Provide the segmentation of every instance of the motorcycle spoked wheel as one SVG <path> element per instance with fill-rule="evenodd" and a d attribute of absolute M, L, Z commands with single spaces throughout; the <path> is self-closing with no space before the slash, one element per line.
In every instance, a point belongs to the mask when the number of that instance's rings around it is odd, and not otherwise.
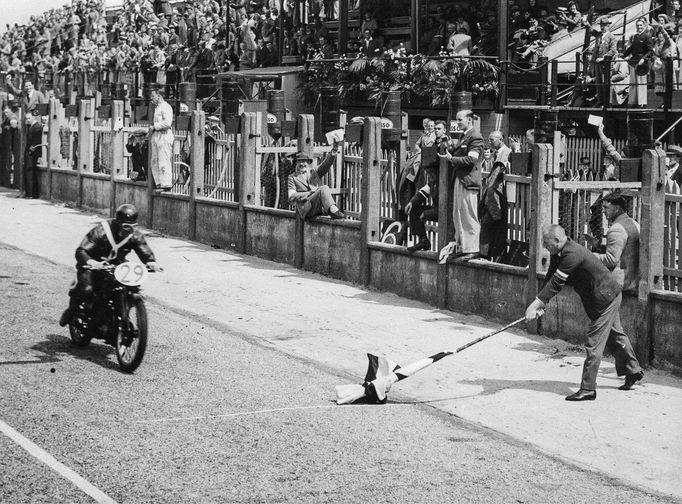
<path fill-rule="evenodd" d="M 84 347 L 88 346 L 91 340 L 87 326 L 83 328 L 83 324 L 79 320 L 69 323 L 69 330 L 72 341 L 75 345 L 80 347 Z M 78 310 L 79 314 L 77 316 L 79 318 L 81 317 L 80 313 L 84 312 L 83 311 L 83 307 L 79 305 Z"/>
<path fill-rule="evenodd" d="M 143 301 L 139 299 L 128 303 L 127 312 L 123 324 L 123 330 L 119 331 L 116 337 L 116 353 L 120 368 L 123 372 L 132 372 L 141 364 L 147 345 L 147 315 L 146 308 Z"/>

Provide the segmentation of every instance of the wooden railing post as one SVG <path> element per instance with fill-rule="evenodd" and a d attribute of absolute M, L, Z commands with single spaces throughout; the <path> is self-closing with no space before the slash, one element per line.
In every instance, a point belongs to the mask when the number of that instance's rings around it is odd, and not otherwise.
<path fill-rule="evenodd" d="M 203 195 L 204 189 L 204 152 L 205 144 L 204 140 L 205 122 L 205 112 L 201 111 L 194 111 L 191 119 L 190 134 L 191 142 L 190 165 L 190 209 L 189 236 L 191 240 L 196 240 L 196 198 Z"/>
<path fill-rule="evenodd" d="M 49 105 L 48 128 L 47 170 L 47 191 L 48 199 L 52 200 L 52 169 L 58 166 L 60 155 L 60 145 L 59 128 L 61 124 L 61 118 L 63 118 L 63 109 L 59 100 L 55 98 L 51 98 Z"/>
<path fill-rule="evenodd" d="M 446 247 L 448 243 L 454 240 L 454 230 L 452 217 L 453 213 L 452 187 L 450 183 L 450 167 L 447 159 L 439 158 L 438 208 L 438 245 L 437 250 L 439 251 Z M 448 306 L 447 298 L 448 280 L 448 263 L 437 266 L 437 302 L 439 308 L 444 309 Z"/>
<path fill-rule="evenodd" d="M 259 114 L 251 112 L 242 113 L 241 128 L 240 159 L 239 198 L 239 207 L 242 217 L 242 236 L 240 253 L 246 252 L 246 242 L 247 234 L 246 223 L 247 223 L 245 206 L 250 205 L 256 205 L 260 200 L 260 172 L 256 162 L 257 158 L 256 151 L 261 134 L 261 122 Z"/>
<path fill-rule="evenodd" d="M 77 199 L 77 205 L 80 209 L 82 205 L 82 171 L 88 171 L 90 159 L 91 145 L 90 131 L 95 110 L 93 100 L 90 99 L 86 100 L 81 100 L 79 109 L 78 128 L 78 164 L 74 167 L 77 171 L 77 184 L 78 188 Z"/>
<path fill-rule="evenodd" d="M 361 187 L 361 199 L 360 268 L 360 278 L 364 285 L 369 285 L 371 281 L 369 242 L 380 241 L 380 227 L 381 167 L 381 120 L 377 117 L 366 117 L 363 126 L 363 157 Z"/>
<path fill-rule="evenodd" d="M 314 124 L 314 116 L 310 114 L 303 114 L 299 116 L 297 126 L 298 130 L 297 147 L 298 152 L 302 152 L 314 159 L 313 145 L 313 141 L 315 137 Z M 304 238 L 304 220 L 297 212 L 295 223 L 295 233 L 294 264 L 296 268 L 303 268 L 305 255 Z"/>
<path fill-rule="evenodd" d="M 111 126 L 112 135 L 111 138 L 111 159 L 110 170 L 111 174 L 110 197 L 110 216 L 114 217 L 116 206 L 116 185 L 115 183 L 116 175 L 121 173 L 123 168 L 124 158 L 123 132 L 122 132 L 124 113 L 124 103 L 120 100 L 114 100 L 112 103 Z"/>
<path fill-rule="evenodd" d="M 656 325 L 651 304 L 650 291 L 662 288 L 663 276 L 664 235 L 665 181 L 666 168 L 665 163 L 665 153 L 661 150 L 644 150 L 642 161 L 642 177 L 639 262 L 640 276 L 638 288 L 638 314 L 637 318 L 640 322 L 636 329 L 637 333 L 634 343 L 635 350 L 640 360 L 643 364 L 651 362 L 655 356 L 655 347 Z"/>
<path fill-rule="evenodd" d="M 551 223 L 552 195 L 551 177 L 545 177 L 553 173 L 552 164 L 554 156 L 552 144 L 535 144 L 533 148 L 532 161 L 530 230 L 529 235 L 529 259 L 528 277 L 525 296 L 528 305 L 537 297 L 539 284 L 537 277 L 539 272 L 547 269 L 548 264 L 542 264 L 548 256 L 544 250 L 542 237 L 544 229 Z M 527 325 L 527 331 L 532 334 L 542 333 L 541 321 L 533 321 Z"/>

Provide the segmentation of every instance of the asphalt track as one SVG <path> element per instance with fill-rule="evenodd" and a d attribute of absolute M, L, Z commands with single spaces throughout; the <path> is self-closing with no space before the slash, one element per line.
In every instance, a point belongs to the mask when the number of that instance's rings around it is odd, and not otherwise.
<path fill-rule="evenodd" d="M 87 348 L 76 348 L 56 322 L 65 302 L 64 292 L 73 275 L 72 269 L 0 244 L 2 324 L 0 330 L 0 503 L 78 503 L 82 502 L 155 503 L 402 502 L 533 503 L 648 503 L 675 502 L 546 455 L 528 445 L 392 392 L 390 404 L 337 406 L 332 402 L 334 385 L 358 379 L 324 364 L 285 353 L 256 336 L 234 331 L 204 316 L 148 301 L 152 335 L 145 361 L 133 376 L 118 371 L 112 348 L 95 341 Z M 19 435 L 35 445 L 21 444 Z"/>

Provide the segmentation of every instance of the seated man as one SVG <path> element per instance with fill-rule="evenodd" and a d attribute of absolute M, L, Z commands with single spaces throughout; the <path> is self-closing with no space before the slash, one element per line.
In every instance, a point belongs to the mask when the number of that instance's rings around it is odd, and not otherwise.
<path fill-rule="evenodd" d="M 288 176 L 288 193 L 289 201 L 295 204 L 296 210 L 302 218 L 311 217 L 319 215 L 329 215 L 334 219 L 342 219 L 346 217 L 336 206 L 329 187 L 321 184 L 321 178 L 327 173 L 334 162 L 334 158 L 338 151 L 338 142 L 335 141 L 330 152 L 323 160 L 316 169 L 311 168 L 312 158 L 304 152 L 297 152 L 295 159 L 295 172 Z"/>

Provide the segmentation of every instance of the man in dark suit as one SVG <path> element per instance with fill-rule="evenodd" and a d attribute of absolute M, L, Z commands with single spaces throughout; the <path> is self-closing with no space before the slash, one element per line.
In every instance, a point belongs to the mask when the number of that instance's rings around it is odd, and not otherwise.
<path fill-rule="evenodd" d="M 380 40 L 375 39 L 372 34 L 371 30 L 365 29 L 363 34 L 363 38 L 361 41 L 361 51 L 365 56 L 370 57 L 378 56 L 381 54 L 383 47 Z"/>
<path fill-rule="evenodd" d="M 38 160 L 41 156 L 41 151 L 43 131 L 43 125 L 40 116 L 27 112 L 26 116 L 27 132 L 27 138 L 24 167 L 25 198 L 31 198 L 36 199 L 40 197 L 40 189 L 39 184 L 40 172 L 38 166 Z"/>
<path fill-rule="evenodd" d="M 297 152 L 295 159 L 295 172 L 288 176 L 287 184 L 289 201 L 296 206 L 296 210 L 302 218 L 328 214 L 334 219 L 342 219 L 346 217 L 338 208 L 331 194 L 330 188 L 326 185 L 322 184 L 321 179 L 327 173 L 334 162 L 338 147 L 338 143 L 334 142 L 331 152 L 327 155 L 317 168 L 313 169 L 311 164 L 312 160 L 310 156 L 303 152 Z"/>
<path fill-rule="evenodd" d="M 586 351 L 587 355 L 584 364 L 580 389 L 575 393 L 565 397 L 569 401 L 595 400 L 596 396 L 596 379 L 603 352 L 607 341 L 613 342 L 615 350 L 616 370 L 619 377 L 625 375 L 625 384 L 619 389 L 630 390 L 634 384 L 644 377 L 628 337 L 623 331 L 619 314 L 622 297 L 621 287 L 616 279 L 596 255 L 567 237 L 563 228 L 558 225 L 552 225 L 543 234 L 543 244 L 551 255 L 550 265 L 546 277 L 546 284 L 536 298 L 528 307 L 526 313 L 526 320 L 530 321 L 536 319 L 550 299 L 560 292 L 564 285 L 570 285 L 580 297 L 586 313 L 590 320 L 587 334 Z"/>
<path fill-rule="evenodd" d="M 667 170 L 666 177 L 670 180 L 677 183 L 682 188 L 682 168 L 680 165 L 680 161 L 682 158 L 682 148 L 678 146 L 673 145 L 668 147 L 668 152 L 665 153 L 669 160 L 669 164 Z"/>
<path fill-rule="evenodd" d="M 597 85 L 597 98 L 596 107 L 602 107 L 609 88 L 604 85 L 604 76 L 606 68 L 605 65 L 610 64 L 610 61 L 618 56 L 617 41 L 616 37 L 611 33 L 609 29 L 611 22 L 607 16 L 602 16 L 599 20 L 599 30 L 592 30 L 592 33 L 595 37 L 594 51 L 591 59 L 592 73 Z M 608 58 L 609 62 L 605 62 Z"/>
<path fill-rule="evenodd" d="M 463 260 L 473 259 L 479 255 L 480 225 L 478 217 L 478 199 L 482 184 L 481 166 L 483 159 L 484 140 L 480 132 L 474 128 L 474 113 L 470 110 L 460 110 L 455 117 L 459 130 L 463 133 L 452 154 L 448 152 L 438 155 L 448 160 L 455 176 L 453 191 L 453 222 L 455 229 L 456 256 Z"/>

